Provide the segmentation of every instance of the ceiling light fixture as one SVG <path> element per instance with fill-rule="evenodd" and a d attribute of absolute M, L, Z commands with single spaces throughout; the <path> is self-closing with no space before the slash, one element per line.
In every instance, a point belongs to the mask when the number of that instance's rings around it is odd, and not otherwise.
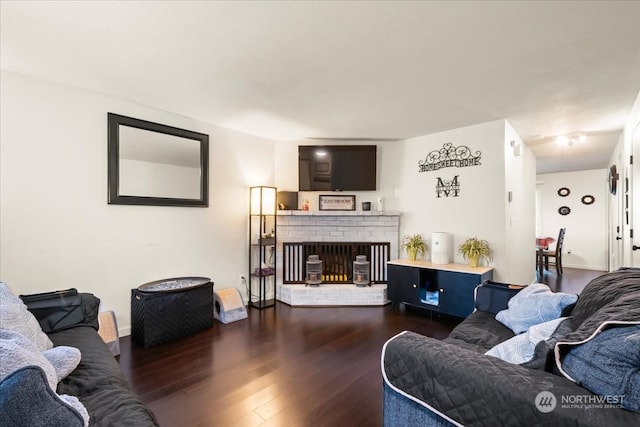
<path fill-rule="evenodd" d="M 579 143 L 587 141 L 586 140 L 586 136 L 581 134 L 577 134 L 575 135 L 563 135 L 559 136 L 556 138 L 556 142 L 561 145 L 565 145 L 572 146 Z"/>

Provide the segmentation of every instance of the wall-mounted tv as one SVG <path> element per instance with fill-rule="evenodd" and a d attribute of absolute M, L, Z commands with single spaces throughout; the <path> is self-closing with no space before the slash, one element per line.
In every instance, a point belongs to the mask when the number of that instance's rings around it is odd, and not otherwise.
<path fill-rule="evenodd" d="M 338 146 L 298 146 L 299 160 L 299 191 L 376 191 L 376 181 L 377 145 L 340 145 Z"/>

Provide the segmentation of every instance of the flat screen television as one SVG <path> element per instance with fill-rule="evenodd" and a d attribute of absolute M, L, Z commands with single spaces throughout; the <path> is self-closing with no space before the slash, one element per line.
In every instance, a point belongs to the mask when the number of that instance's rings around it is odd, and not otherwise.
<path fill-rule="evenodd" d="M 341 145 L 339 146 L 298 146 L 299 160 L 299 191 L 376 191 L 376 181 L 377 145 Z"/>

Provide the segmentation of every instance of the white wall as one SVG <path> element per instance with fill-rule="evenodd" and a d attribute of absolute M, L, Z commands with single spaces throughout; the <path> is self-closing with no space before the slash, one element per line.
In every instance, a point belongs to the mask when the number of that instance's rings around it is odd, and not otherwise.
<path fill-rule="evenodd" d="M 205 276 L 213 279 L 216 289 L 239 286 L 239 275 L 247 273 L 247 230 L 248 186 L 260 184 L 273 184 L 273 141 L 223 129 L 184 117 L 101 95 L 45 82 L 3 71 L 1 76 L 0 121 L 0 280 L 7 282 L 14 292 L 23 294 L 75 287 L 81 291 L 93 293 L 101 299 L 104 308 L 115 309 L 122 334 L 128 333 L 130 325 L 130 290 L 148 281 L 179 276 Z M 210 207 L 200 208 L 107 205 L 107 111 L 204 133 L 210 135 Z"/>
<path fill-rule="evenodd" d="M 539 204 L 542 228 L 539 233 L 542 236 L 557 237 L 560 228 L 566 227 L 565 241 L 563 252 L 563 266 L 567 267 L 606 271 L 608 267 L 607 213 L 608 209 L 607 170 L 600 169 L 594 170 L 537 175 Z M 595 202 L 590 205 L 583 204 L 581 200 L 584 195 L 591 195 L 595 197 Z M 560 215 L 557 210 L 562 206 L 568 206 L 571 210 L 569 215 Z M 570 194 L 565 197 L 558 196 L 558 190 L 563 187 L 570 189 Z"/>
<path fill-rule="evenodd" d="M 524 193 L 526 188 L 533 185 L 536 176 L 531 172 L 531 158 L 526 156 L 526 166 L 524 159 L 507 165 L 505 144 L 507 144 L 506 121 L 500 120 L 411 139 L 399 148 L 399 163 L 396 169 L 397 181 L 396 198 L 399 202 L 399 210 L 403 213 L 401 230 L 405 234 L 421 233 L 429 239 L 433 231 L 446 232 L 453 234 L 454 261 L 464 263 L 464 259 L 457 249 L 466 238 L 476 236 L 489 242 L 493 251 L 494 280 L 505 282 L 530 283 L 535 275 L 535 256 L 530 256 L 534 235 L 533 191 L 530 196 Z M 457 147 L 465 144 L 472 152 L 481 151 L 481 165 L 461 168 L 449 168 L 428 172 L 418 173 L 418 161 L 424 159 L 431 151 L 441 149 L 447 142 Z M 519 175 L 522 183 L 511 182 L 508 187 L 514 192 L 517 203 L 511 206 L 532 206 L 528 214 L 523 207 L 514 210 L 514 227 L 521 227 L 521 232 L 507 234 L 508 220 L 508 211 L 505 207 L 507 194 L 507 178 Z M 435 197 L 436 178 L 452 179 L 457 175 L 461 187 L 459 197 Z M 532 244 L 521 245 L 523 239 Z M 508 238 L 518 236 L 514 242 Z"/>
<path fill-rule="evenodd" d="M 513 156 L 509 140 L 521 140 L 506 121 L 500 120 L 492 122 L 401 141 L 375 141 L 378 148 L 378 190 L 374 192 L 348 192 L 356 195 L 359 210 L 361 201 L 371 201 L 374 210 L 377 197 L 384 197 L 386 211 L 401 211 L 401 235 L 421 233 L 429 242 L 433 231 L 445 231 L 454 234 L 455 262 L 466 262 L 456 250 L 464 239 L 475 235 L 489 241 L 494 251 L 494 280 L 529 283 L 535 278 L 534 212 L 535 158 L 523 144 L 520 157 Z M 440 149 L 450 141 L 454 146 L 467 145 L 473 152 L 482 151 L 481 165 L 463 168 L 448 168 L 437 171 L 418 173 L 418 162 L 425 159 L 429 152 Z M 297 191 L 297 148 L 298 144 L 313 145 L 308 141 L 276 143 L 276 184 L 280 190 Z M 460 176 L 461 192 L 459 197 L 435 197 L 436 177 L 451 179 L 456 175 Z M 299 199 L 309 198 L 312 210 L 317 210 L 317 193 L 303 192 Z M 507 189 L 513 192 L 513 203 L 506 205 Z M 513 218 L 513 227 L 509 224 L 508 218 Z"/>
<path fill-rule="evenodd" d="M 504 251 L 504 194 L 505 190 L 503 150 L 504 126 L 501 120 L 480 125 L 457 129 L 407 140 L 402 150 L 401 161 L 397 168 L 398 182 L 397 192 L 400 203 L 400 210 L 403 214 L 402 227 L 404 234 L 421 233 L 429 239 L 433 231 L 453 233 L 454 238 L 454 261 L 465 262 L 456 249 L 466 238 L 474 236 L 488 240 L 495 253 L 495 260 L 500 260 Z M 445 143 L 451 143 L 457 147 L 463 145 L 469 147 L 473 152 L 480 151 L 482 156 L 481 165 L 463 168 L 448 168 L 422 173 L 418 173 L 418 162 L 425 159 L 430 152 L 441 149 Z M 445 197 L 437 198 L 435 190 L 437 178 L 452 179 L 457 175 L 461 187 L 459 197 Z"/>
<path fill-rule="evenodd" d="M 611 238 L 612 250 L 619 252 L 611 255 L 614 259 L 619 260 L 620 266 L 640 267 L 640 250 L 633 250 L 633 245 L 640 246 L 640 234 L 638 230 L 640 223 L 640 168 L 638 160 L 640 156 L 640 92 L 633 106 L 618 143 L 614 151 L 609 164 L 617 164 L 619 176 L 617 196 L 613 198 L 610 213 L 613 219 L 610 224 L 610 235 L 622 237 L 621 245 L 613 244 L 615 236 Z M 625 193 L 624 180 L 628 180 L 629 187 Z M 621 229 L 618 234 L 614 228 L 620 224 Z M 632 155 L 635 160 L 635 164 L 631 164 L 630 159 Z M 630 237 L 635 224 L 634 238 Z M 626 211 L 628 211 L 629 221 L 626 221 Z M 618 159 L 618 153 L 622 153 L 621 159 Z M 628 207 L 625 200 L 628 195 Z M 614 218 L 618 213 L 621 218 Z"/>
<path fill-rule="evenodd" d="M 535 229 L 535 191 L 536 159 L 532 152 L 523 142 L 509 123 L 505 122 L 504 156 L 505 160 L 505 242 L 506 248 L 501 266 L 502 273 L 510 281 L 516 283 L 529 283 L 535 279 L 535 247 L 534 243 Z M 511 192 L 511 200 L 508 199 Z"/>

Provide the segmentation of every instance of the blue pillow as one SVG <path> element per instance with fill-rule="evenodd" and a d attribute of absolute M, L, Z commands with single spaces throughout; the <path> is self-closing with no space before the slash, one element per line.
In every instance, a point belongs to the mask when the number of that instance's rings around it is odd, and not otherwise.
<path fill-rule="evenodd" d="M 484 354 L 496 357 L 513 364 L 520 364 L 531 361 L 534 358 L 536 346 L 541 341 L 547 340 L 552 336 L 559 326 L 566 318 L 560 318 L 532 326 L 524 333 L 515 336 L 495 346 Z"/>
<path fill-rule="evenodd" d="M 0 425 L 16 427 L 49 426 L 81 427 L 85 425 L 84 419 L 77 411 L 66 404 L 60 398 L 49 386 L 46 375 L 40 367 L 34 366 L 27 366 L 13 372 L 0 382 Z"/>
<path fill-rule="evenodd" d="M 566 355 L 560 369 L 571 379 L 592 392 L 602 396 L 622 396 L 621 406 L 631 411 L 640 412 L 640 324 L 631 326 L 620 326 L 607 329 L 600 333 L 590 340 L 571 349 Z"/>
<path fill-rule="evenodd" d="M 565 293 L 552 292 L 547 285 L 540 283 L 535 283 L 526 287 L 509 300 L 507 309 L 498 312 L 495 318 L 501 323 L 512 330 L 516 335 L 526 331 L 531 326 L 559 318 L 564 308 L 576 302 L 579 296 Z"/>

